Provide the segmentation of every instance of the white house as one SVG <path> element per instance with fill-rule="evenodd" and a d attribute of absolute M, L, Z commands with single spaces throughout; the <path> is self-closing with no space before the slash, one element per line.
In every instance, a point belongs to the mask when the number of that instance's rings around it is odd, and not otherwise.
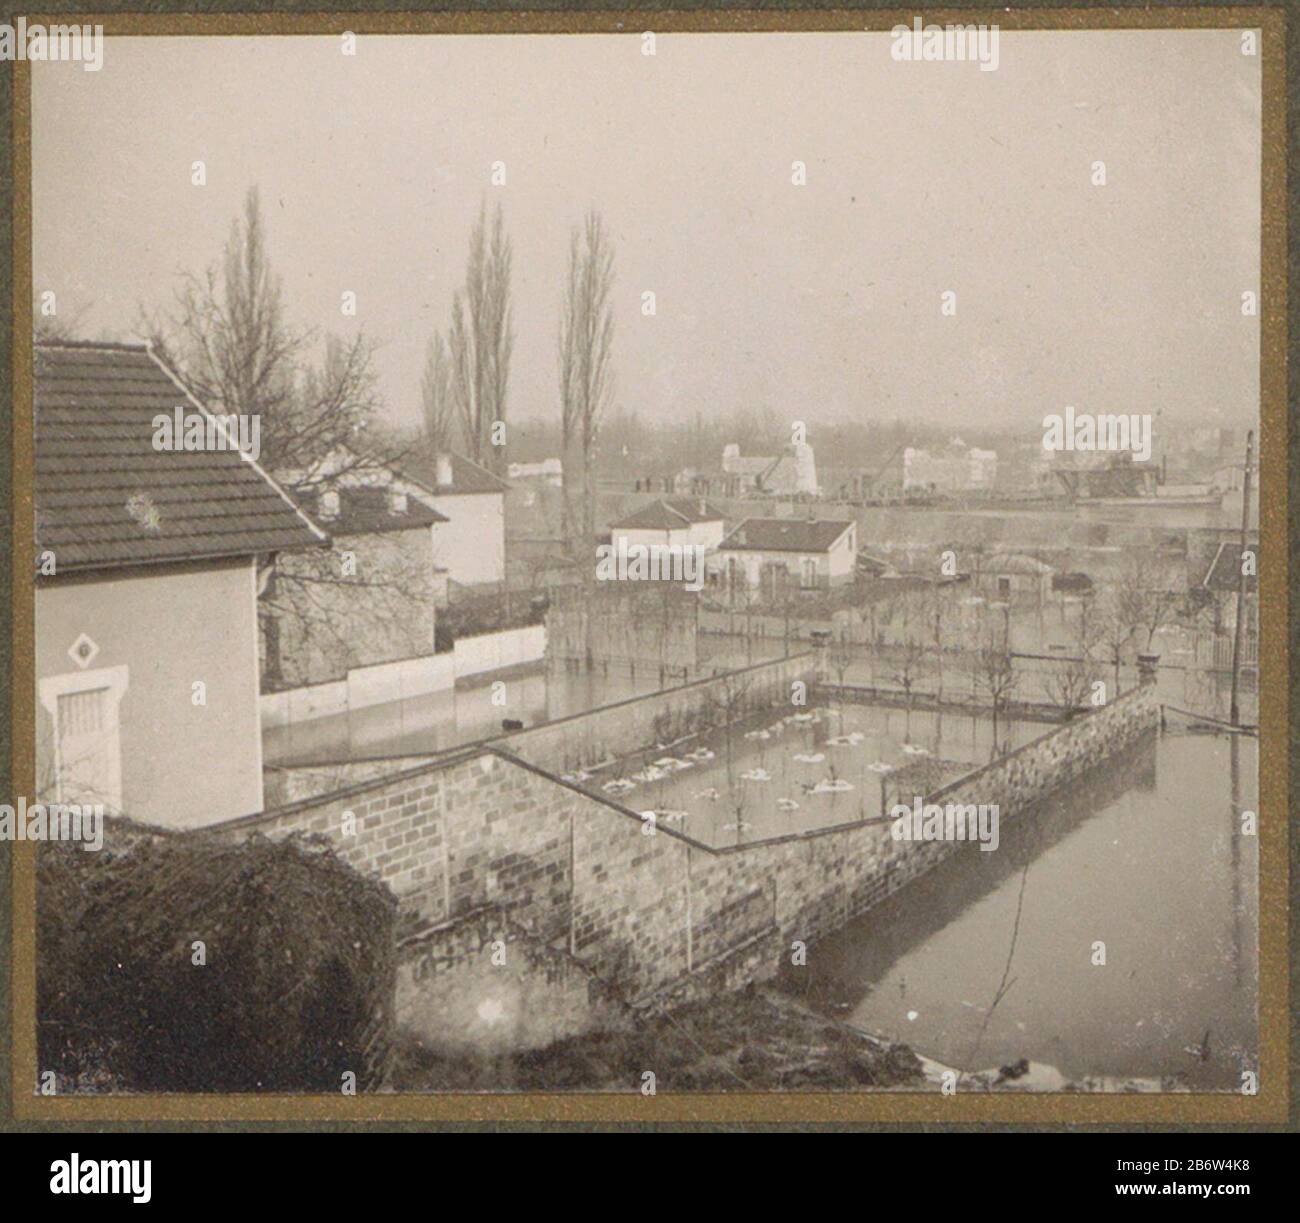
<path fill-rule="evenodd" d="M 263 804 L 258 648 L 258 583 L 267 558 L 284 551 L 328 545 L 328 536 L 297 509 L 284 491 L 236 447 L 195 450 L 154 449 L 154 418 L 181 409 L 211 418 L 147 346 L 98 343 L 40 343 L 35 347 L 35 499 L 37 566 L 35 599 L 37 792 L 43 802 L 102 803 L 106 810 L 171 827 L 195 827 L 257 812 Z"/>
<path fill-rule="evenodd" d="M 711 552 L 721 544 L 726 528 L 723 513 L 701 498 L 681 498 L 655 501 L 645 505 L 613 523 L 610 528 L 611 542 L 616 545 L 655 544 L 700 546 Z"/>
<path fill-rule="evenodd" d="M 511 481 L 535 481 L 560 489 L 563 485 L 563 465 L 559 458 L 553 457 L 537 462 L 513 462 L 508 465 L 507 473 Z"/>
<path fill-rule="evenodd" d="M 786 581 L 794 581 L 801 589 L 818 590 L 850 582 L 854 579 L 857 550 L 857 531 L 855 521 L 767 518 L 748 518 L 721 541 L 713 568 L 732 589 L 742 586 L 759 587 L 779 575 Z"/>
<path fill-rule="evenodd" d="M 505 497 L 509 484 L 473 461 L 455 453 L 443 452 L 431 459 L 412 455 L 402 459 L 403 474 L 416 484 L 415 495 L 450 521 L 438 527 L 441 565 L 449 571 L 452 582 L 465 586 L 481 586 L 504 583 L 506 575 L 505 556 Z"/>
<path fill-rule="evenodd" d="M 741 456 L 739 443 L 729 443 L 723 449 L 722 468 L 725 475 L 737 478 L 743 490 L 774 495 L 817 495 L 819 491 L 814 453 L 811 445 L 804 443 L 791 443 L 777 456 Z"/>

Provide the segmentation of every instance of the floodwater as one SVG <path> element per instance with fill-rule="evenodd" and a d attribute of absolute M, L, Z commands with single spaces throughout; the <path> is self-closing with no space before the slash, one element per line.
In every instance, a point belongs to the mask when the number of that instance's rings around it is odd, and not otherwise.
<path fill-rule="evenodd" d="M 521 720 L 527 727 L 661 689 L 662 685 L 652 668 L 631 676 L 627 670 L 569 672 L 541 669 L 504 679 L 504 703 L 493 703 L 494 684 L 490 682 L 382 704 L 266 730 L 263 735 L 264 762 L 268 765 L 316 765 L 378 757 L 430 754 L 502 734 L 502 718 Z"/>
<path fill-rule="evenodd" d="M 906 1041 L 919 1053 L 961 1070 L 972 1071 L 1028 1060 L 1053 1066 L 1071 1080 L 1086 1076 L 1175 1077 L 1194 1089 L 1240 1090 L 1242 1070 L 1256 1070 L 1257 1022 L 1258 837 L 1241 834 L 1241 811 L 1257 811 L 1257 743 L 1249 737 L 1165 733 L 1117 758 L 1027 815 L 1004 823 L 997 853 L 964 846 L 953 858 L 810 949 L 808 968 L 787 968 L 782 981 L 792 992 L 864 1029 Z M 1099 941 L 1105 948 L 1105 965 L 1094 964 Z"/>
<path fill-rule="evenodd" d="M 988 717 L 837 703 L 805 710 L 765 712 L 691 740 L 689 746 L 640 752 L 576 780 L 585 788 L 639 812 L 654 811 L 659 821 L 709 845 L 727 846 L 882 816 L 897 802 L 907 803 L 989 761 L 993 747 L 993 729 Z M 1052 728 L 1048 725 L 1013 721 L 1000 724 L 997 738 L 1003 753 Z"/>

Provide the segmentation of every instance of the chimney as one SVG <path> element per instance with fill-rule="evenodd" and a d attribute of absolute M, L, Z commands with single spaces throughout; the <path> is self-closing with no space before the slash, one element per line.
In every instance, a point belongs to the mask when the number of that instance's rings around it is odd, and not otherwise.
<path fill-rule="evenodd" d="M 395 486 L 390 486 L 387 493 L 387 507 L 389 515 L 398 516 L 407 514 L 407 494 L 405 489 Z"/>
<path fill-rule="evenodd" d="M 340 511 L 340 495 L 338 491 L 333 489 L 326 489 L 321 492 L 319 500 L 319 517 L 326 520 L 338 519 Z"/>
<path fill-rule="evenodd" d="M 436 479 L 439 487 L 450 487 L 453 483 L 451 458 L 449 454 L 441 453 L 437 455 L 436 466 Z"/>

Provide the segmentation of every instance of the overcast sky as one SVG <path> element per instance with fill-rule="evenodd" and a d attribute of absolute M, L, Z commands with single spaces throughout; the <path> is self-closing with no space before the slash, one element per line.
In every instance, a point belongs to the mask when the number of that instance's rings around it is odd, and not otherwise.
<path fill-rule="evenodd" d="M 91 302 L 85 328 L 129 336 L 140 305 L 165 305 L 179 270 L 215 261 L 249 185 L 260 186 L 271 254 L 293 322 L 346 335 L 358 326 L 379 343 L 380 386 L 394 421 L 415 421 L 425 347 L 463 277 L 468 232 L 481 200 L 502 201 L 514 244 L 516 344 L 509 409 L 515 418 L 557 414 L 555 340 L 569 229 L 591 205 L 603 212 L 617 245 L 615 365 L 619 406 L 678 420 L 753 405 L 796 420 L 893 419 L 1035 427 L 1046 411 L 1157 411 L 1211 423 L 1258 410 L 1258 325 L 1240 314 L 1241 292 L 1258 288 L 1260 71 L 1234 31 L 1002 33 L 999 65 L 893 62 L 888 34 L 662 34 L 648 58 L 638 36 L 361 37 L 355 58 L 342 55 L 338 38 L 109 39 L 100 73 L 66 63 L 33 65 L 34 288 L 56 290 L 62 305 Z M 343 291 L 359 295 L 355 321 L 340 314 Z M 956 317 L 939 313 L 944 290 L 957 293 Z M 193 161 L 206 162 L 207 186 L 190 185 Z M 507 186 L 489 185 L 494 161 L 506 163 Z M 791 185 L 793 161 L 807 163 L 807 186 Z M 641 315 L 643 291 L 657 294 L 657 316 Z M 1091 185 L 1093 162 L 1106 162 L 1107 186 Z"/>

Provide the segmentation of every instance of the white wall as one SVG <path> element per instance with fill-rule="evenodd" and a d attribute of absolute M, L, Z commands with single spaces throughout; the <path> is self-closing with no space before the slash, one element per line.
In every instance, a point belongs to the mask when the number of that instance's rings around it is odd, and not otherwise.
<path fill-rule="evenodd" d="M 460 679 L 496 670 L 539 661 L 545 658 L 546 633 L 544 624 L 457 639 L 454 648 L 455 678 Z"/>
<path fill-rule="evenodd" d="M 121 811 L 130 817 L 171 827 L 195 827 L 260 811 L 262 792 L 255 564 L 244 560 L 110 572 L 96 578 L 64 577 L 41 585 L 36 591 L 35 622 L 37 696 L 43 687 L 50 706 L 37 702 L 37 787 L 53 787 L 57 776 L 54 715 L 58 692 L 112 687 L 116 704 L 116 751 Z M 87 669 L 78 668 L 66 652 L 82 633 L 91 638 L 99 649 Z M 202 704 L 194 703 L 197 683 L 202 682 Z"/>
<path fill-rule="evenodd" d="M 685 546 L 693 542 L 689 528 L 684 525 L 681 529 L 673 530 L 633 528 L 617 528 L 611 530 L 611 540 L 617 546 L 621 539 L 627 547 L 646 545 L 658 545 Z"/>
<path fill-rule="evenodd" d="M 435 564 L 448 570 L 451 580 L 462 585 L 473 585 L 504 582 L 505 578 L 505 544 L 504 495 L 500 493 L 423 496 L 424 500 L 449 519 L 447 523 L 437 524 L 433 531 Z"/>
<path fill-rule="evenodd" d="M 641 544 L 698 545 L 711 552 L 719 547 L 725 534 L 725 523 L 720 520 L 692 523 L 681 528 L 669 530 L 628 528 L 611 528 L 611 539 L 616 546 L 620 539 L 625 540 L 627 545 Z"/>
<path fill-rule="evenodd" d="M 856 524 L 829 550 L 828 569 L 832 581 L 853 574 L 855 568 L 857 548 L 856 543 Z"/>
<path fill-rule="evenodd" d="M 261 695 L 260 704 L 262 725 L 270 729 L 453 688 L 456 680 L 545 659 L 546 635 L 544 624 L 459 639 L 451 652 L 350 669 L 345 679 Z"/>

